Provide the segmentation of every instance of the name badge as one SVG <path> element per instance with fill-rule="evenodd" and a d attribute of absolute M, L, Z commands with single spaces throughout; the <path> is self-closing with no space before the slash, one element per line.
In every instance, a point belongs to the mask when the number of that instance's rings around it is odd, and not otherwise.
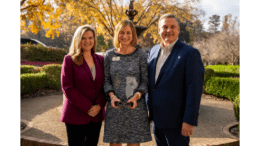
<path fill-rule="evenodd" d="M 112 61 L 119 61 L 120 59 L 120 57 L 112 57 Z"/>

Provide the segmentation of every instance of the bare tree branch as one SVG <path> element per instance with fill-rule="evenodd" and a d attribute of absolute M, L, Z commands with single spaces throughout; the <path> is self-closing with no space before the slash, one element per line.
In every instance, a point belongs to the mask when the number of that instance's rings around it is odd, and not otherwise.
<path fill-rule="evenodd" d="M 38 7 L 38 5 L 30 5 L 26 7 L 20 9 L 20 11 L 23 11 L 29 8 L 34 7 Z M 23 0 L 21 3 L 23 2 L 24 5 L 25 0 Z M 45 0 L 43 0 L 42 4 L 44 4 Z M 21 4 L 21 6 L 22 6 L 22 5 Z"/>
<path fill-rule="evenodd" d="M 115 3 L 115 8 L 116 8 L 118 15 L 119 13 L 119 11 L 116 5 L 116 4 L 115 0 L 113 0 L 114 5 Z M 118 23 L 119 22 L 116 16 L 115 18 L 116 22 Z"/>
<path fill-rule="evenodd" d="M 21 0 L 20 5 L 21 7 L 25 2 L 26 0 Z"/>
<path fill-rule="evenodd" d="M 137 24 L 141 19 L 142 21 L 142 19 L 145 15 L 146 13 L 144 12 L 148 12 L 152 4 L 152 1 L 150 1 L 147 7 L 148 8 L 145 8 L 141 14 L 141 15 L 137 21 L 136 20 Z"/>

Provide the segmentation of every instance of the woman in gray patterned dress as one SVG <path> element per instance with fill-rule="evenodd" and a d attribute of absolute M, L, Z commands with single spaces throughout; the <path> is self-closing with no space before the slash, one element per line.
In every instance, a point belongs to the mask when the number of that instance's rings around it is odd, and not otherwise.
<path fill-rule="evenodd" d="M 104 70 L 105 74 L 104 87 L 105 92 L 109 97 L 110 99 L 107 106 L 105 120 L 104 138 L 104 142 L 110 143 L 110 146 L 120 146 L 124 143 L 127 143 L 128 146 L 138 146 L 139 143 L 151 141 L 152 140 L 150 130 L 150 126 L 148 118 L 148 114 L 144 96 L 147 92 L 148 88 L 147 86 L 148 82 L 148 73 L 147 56 L 144 50 L 139 49 L 134 47 L 137 43 L 137 37 L 135 29 L 133 23 L 129 20 L 123 20 L 116 26 L 114 38 L 114 44 L 115 48 L 107 51 L 104 58 Z M 115 102 L 119 102 L 119 101 L 123 104 L 119 105 L 115 104 Z M 132 102 L 132 106 L 126 106 Z"/>

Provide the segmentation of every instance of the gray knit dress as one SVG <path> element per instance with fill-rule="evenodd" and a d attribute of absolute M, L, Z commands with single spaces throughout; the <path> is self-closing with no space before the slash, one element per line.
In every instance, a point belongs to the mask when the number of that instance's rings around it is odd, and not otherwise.
<path fill-rule="evenodd" d="M 105 53 L 104 62 L 104 73 L 105 71 L 104 89 L 106 94 L 113 91 L 117 97 L 123 102 L 127 102 L 137 91 L 141 92 L 145 95 L 148 89 L 147 85 L 148 83 L 148 74 L 147 55 L 144 50 L 136 48 L 134 52 L 125 55 L 119 54 L 113 49 L 109 50 Z M 137 107 L 134 109 L 130 109 L 126 107 L 116 108 L 112 108 L 110 98 L 108 101 L 105 118 L 104 135 L 103 141 L 109 143 L 138 143 L 147 142 L 152 140 L 150 130 L 150 126 L 148 116 L 147 108 L 144 96 L 137 101 Z"/>

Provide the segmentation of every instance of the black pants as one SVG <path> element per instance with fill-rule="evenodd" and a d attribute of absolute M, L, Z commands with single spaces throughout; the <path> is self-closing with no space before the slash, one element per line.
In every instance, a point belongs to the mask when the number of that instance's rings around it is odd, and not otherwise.
<path fill-rule="evenodd" d="M 153 125 L 153 129 L 154 135 L 156 142 L 157 146 L 189 146 L 190 137 L 186 137 L 181 134 L 181 129 L 173 129 L 169 128 L 165 129 L 161 129 L 157 128 Z"/>
<path fill-rule="evenodd" d="M 68 140 L 68 145 L 71 146 L 97 146 L 99 138 L 100 131 L 102 122 L 95 123 L 91 121 L 91 122 L 85 125 L 76 125 L 65 123 L 67 132 Z"/>

